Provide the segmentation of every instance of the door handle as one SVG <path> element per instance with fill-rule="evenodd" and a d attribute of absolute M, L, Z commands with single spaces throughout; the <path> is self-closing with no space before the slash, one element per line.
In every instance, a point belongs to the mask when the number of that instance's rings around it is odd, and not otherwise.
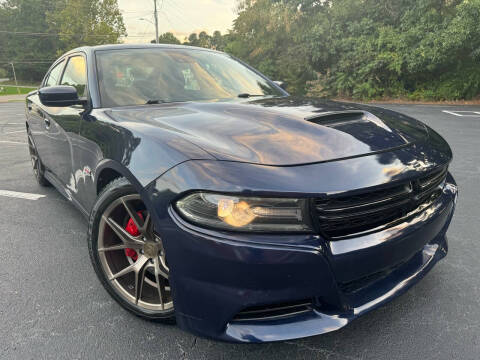
<path fill-rule="evenodd" d="M 50 127 L 50 120 L 48 118 L 44 118 L 45 125 L 47 129 Z"/>

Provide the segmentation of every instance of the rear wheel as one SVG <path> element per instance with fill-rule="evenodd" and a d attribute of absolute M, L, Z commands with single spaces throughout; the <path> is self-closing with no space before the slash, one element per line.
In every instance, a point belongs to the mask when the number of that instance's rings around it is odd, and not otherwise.
<path fill-rule="evenodd" d="M 162 241 L 155 231 L 150 214 L 140 196 L 126 179 L 120 178 L 111 182 L 101 193 L 95 205 L 91 215 L 88 235 L 90 255 L 95 270 L 103 285 L 116 301 L 124 307 L 137 315 L 150 319 L 169 321 L 174 320 L 174 309 L 169 280 L 169 270 Z"/>
<path fill-rule="evenodd" d="M 44 173 L 45 169 L 38 154 L 37 150 L 30 131 L 27 132 L 28 138 L 28 143 L 30 156 L 33 170 L 34 176 L 38 183 L 42 186 L 49 186 L 50 184 L 46 178 L 45 179 Z"/>

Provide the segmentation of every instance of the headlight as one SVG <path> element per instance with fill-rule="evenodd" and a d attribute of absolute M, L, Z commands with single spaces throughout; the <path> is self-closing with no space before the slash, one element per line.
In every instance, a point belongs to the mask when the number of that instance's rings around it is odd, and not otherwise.
<path fill-rule="evenodd" d="M 176 203 L 176 208 L 185 219 L 195 224 L 221 229 L 240 231 L 277 232 L 307 232 L 311 231 L 306 209 L 306 201 L 302 199 L 245 197 L 230 196 L 218 194 L 197 192 L 187 196 Z"/>

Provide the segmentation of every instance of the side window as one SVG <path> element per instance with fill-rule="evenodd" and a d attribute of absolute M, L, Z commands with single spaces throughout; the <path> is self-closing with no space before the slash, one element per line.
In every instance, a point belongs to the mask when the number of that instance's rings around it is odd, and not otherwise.
<path fill-rule="evenodd" d="M 86 96 L 86 85 L 87 81 L 86 70 L 86 66 L 84 57 L 80 56 L 76 56 L 70 58 L 68 62 L 61 81 L 61 85 L 69 85 L 75 87 L 77 90 L 79 97 L 83 97 Z"/>
<path fill-rule="evenodd" d="M 58 81 L 61 75 L 61 72 L 63 68 L 64 62 L 65 61 L 62 61 L 54 67 L 50 72 L 49 76 L 46 82 L 45 83 L 45 87 L 53 86 L 58 84 Z"/>

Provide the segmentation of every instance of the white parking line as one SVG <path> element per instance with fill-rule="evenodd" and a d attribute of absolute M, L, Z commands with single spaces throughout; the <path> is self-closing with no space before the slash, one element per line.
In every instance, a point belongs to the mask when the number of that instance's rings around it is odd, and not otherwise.
<path fill-rule="evenodd" d="M 456 116 L 462 117 L 461 116 L 463 115 L 457 114 L 457 113 L 445 110 L 442 111 L 442 112 Z"/>
<path fill-rule="evenodd" d="M 26 142 L 22 142 L 10 141 L 4 140 L 6 141 L 0 140 L 0 143 L 12 144 L 19 145 L 26 145 Z"/>
<path fill-rule="evenodd" d="M 453 111 L 442 110 L 442 112 L 456 116 L 461 117 L 480 117 L 480 112 L 478 111 L 466 111 L 462 110 L 462 111 L 457 110 Z"/>
<path fill-rule="evenodd" d="M 2 133 L 0 133 L 0 135 L 12 134 L 17 133 L 26 133 L 26 130 L 16 130 L 18 131 L 13 131 Z"/>
<path fill-rule="evenodd" d="M 46 195 L 19 192 L 4 190 L 0 190 L 0 196 L 25 199 L 30 200 L 37 200 L 41 198 L 46 197 Z"/>

